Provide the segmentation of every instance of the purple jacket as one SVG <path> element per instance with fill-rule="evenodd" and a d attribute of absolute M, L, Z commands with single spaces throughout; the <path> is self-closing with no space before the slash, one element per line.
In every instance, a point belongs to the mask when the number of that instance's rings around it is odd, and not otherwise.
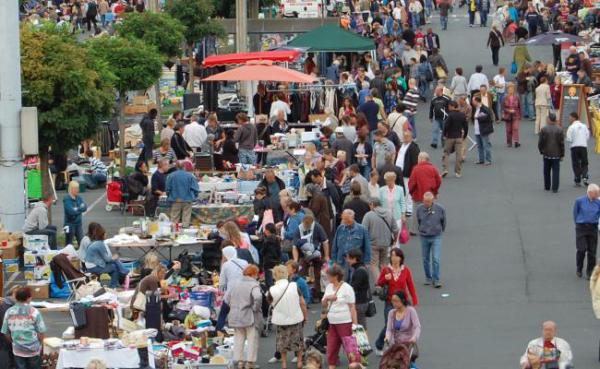
<path fill-rule="evenodd" d="M 390 346 L 399 343 L 406 343 L 412 340 L 418 341 L 421 331 L 421 326 L 418 315 L 414 307 L 408 306 L 405 314 L 399 329 L 396 329 L 395 324 L 395 319 L 396 309 L 391 310 L 388 315 L 387 325 L 385 338 L 387 339 Z"/>

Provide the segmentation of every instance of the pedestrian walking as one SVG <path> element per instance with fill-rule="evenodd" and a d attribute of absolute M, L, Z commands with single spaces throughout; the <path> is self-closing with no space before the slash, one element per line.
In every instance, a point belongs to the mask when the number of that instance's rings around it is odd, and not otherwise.
<path fill-rule="evenodd" d="M 588 160 L 587 145 L 590 135 L 588 127 L 579 120 L 579 115 L 575 112 L 571 112 L 569 116 L 570 125 L 566 133 L 566 140 L 570 145 L 572 164 L 575 186 L 580 188 L 582 180 L 584 185 L 588 185 Z"/>
<path fill-rule="evenodd" d="M 504 46 L 505 43 L 501 31 L 499 31 L 495 23 L 490 31 L 487 42 L 487 47 L 491 48 L 492 56 L 492 62 L 494 66 L 497 66 L 499 62 L 499 54 L 500 48 Z"/>
<path fill-rule="evenodd" d="M 498 75 L 494 76 L 493 81 L 496 94 L 496 100 L 494 110 L 496 116 L 499 121 L 502 117 L 502 112 L 503 114 L 502 108 L 505 96 L 506 88 L 506 78 L 505 80 L 506 72 L 506 68 L 500 67 L 498 70 Z"/>
<path fill-rule="evenodd" d="M 539 134 L 540 130 L 547 124 L 548 117 L 552 103 L 552 99 L 550 89 L 548 82 L 547 77 L 543 76 L 540 79 L 540 84 L 535 90 L 535 105 L 536 115 L 535 126 L 534 130 L 535 134 Z"/>
<path fill-rule="evenodd" d="M 413 211 L 413 202 L 412 197 L 408 191 L 408 182 L 413 169 L 417 165 L 420 149 L 417 143 L 413 141 L 412 133 L 409 131 L 404 131 L 402 139 L 403 140 L 396 159 L 396 166 L 402 169 L 404 187 L 406 194 L 406 213 L 407 217 L 410 217 Z"/>
<path fill-rule="evenodd" d="M 404 187 L 396 184 L 397 176 L 395 172 L 387 172 L 383 174 L 385 183 L 385 185 L 379 188 L 379 198 L 384 207 L 388 209 L 393 213 L 394 221 L 398 223 L 398 227 L 400 230 L 402 223 L 406 222 L 406 211 L 405 192 Z"/>
<path fill-rule="evenodd" d="M 395 243 L 400 228 L 394 218 L 392 211 L 382 206 L 379 198 L 375 197 L 370 197 L 369 202 L 370 210 L 363 219 L 362 224 L 368 232 L 370 236 L 371 250 L 371 259 L 370 266 L 371 276 L 373 281 L 377 280 L 380 272 L 389 262 L 389 253 L 390 249 Z"/>
<path fill-rule="evenodd" d="M 418 164 L 414 167 L 410 176 L 408 185 L 409 191 L 413 199 L 413 222 L 411 222 L 410 232 L 412 235 L 416 235 L 418 231 L 418 223 L 416 215 L 415 217 L 416 209 L 422 204 L 424 194 L 430 192 L 437 196 L 441 183 L 441 177 L 436 167 L 431 164 L 429 154 L 425 152 L 420 152 L 418 156 Z"/>
<path fill-rule="evenodd" d="M 451 81 L 450 90 L 453 94 L 455 99 L 462 97 L 466 97 L 469 93 L 467 80 L 463 75 L 463 68 L 459 67 L 455 69 L 455 74 Z"/>
<path fill-rule="evenodd" d="M 458 110 L 458 105 L 455 101 L 451 101 L 449 104 L 450 111 L 444 124 L 443 135 L 445 141 L 444 148 L 442 177 L 445 177 L 448 173 L 449 158 L 452 153 L 456 153 L 455 172 L 455 176 L 459 179 L 462 175 L 462 157 L 461 157 L 463 141 L 466 137 L 468 133 L 468 126 L 466 116 Z"/>
<path fill-rule="evenodd" d="M 480 65 L 476 65 L 475 72 L 470 76 L 467 87 L 469 94 L 473 97 L 476 93 L 480 92 L 481 86 L 484 85 L 489 88 L 489 82 L 487 76 L 482 72 L 484 68 Z"/>
<path fill-rule="evenodd" d="M 331 258 L 334 262 L 347 269 L 347 265 L 345 257 L 349 250 L 354 249 L 360 249 L 363 253 L 363 259 L 365 263 L 369 263 L 371 260 L 371 252 L 370 237 L 368 232 L 362 224 L 355 222 L 355 212 L 349 209 L 347 209 L 342 212 L 340 226 L 337 228 L 332 245 Z"/>
<path fill-rule="evenodd" d="M 443 30 L 447 30 L 448 24 L 448 19 L 449 11 L 452 9 L 451 0 L 440 0 L 438 4 L 438 6 L 440 17 L 440 21 L 441 29 Z"/>
<path fill-rule="evenodd" d="M 429 112 L 429 118 L 432 124 L 432 136 L 431 147 L 435 149 L 441 141 L 442 132 L 446 118 L 448 117 L 448 108 L 450 101 L 448 97 L 443 94 L 443 86 L 436 86 L 433 99 L 431 100 Z"/>
<path fill-rule="evenodd" d="M 488 166 L 492 164 L 492 157 L 490 136 L 494 131 L 493 126 L 492 111 L 482 103 L 480 96 L 476 96 L 473 100 L 474 110 L 473 118 L 474 132 L 478 149 L 478 160 L 475 164 L 483 164 Z"/>
<path fill-rule="evenodd" d="M 425 285 L 431 285 L 435 288 L 441 288 L 440 277 L 440 263 L 442 240 L 442 234 L 445 230 L 446 226 L 446 216 L 445 209 L 434 201 L 434 193 L 428 192 L 423 195 L 423 203 L 417 208 L 416 213 L 419 226 L 419 233 L 421 241 L 424 271 L 426 279 Z"/>
<path fill-rule="evenodd" d="M 234 329 L 234 355 L 233 359 L 237 369 L 254 369 L 257 358 L 259 339 L 259 330 L 262 326 L 262 299 L 261 288 L 258 282 L 259 268 L 254 265 L 250 265 L 244 268 L 242 279 L 235 283 L 232 288 L 227 290 L 223 302 L 229 306 L 230 310 L 228 316 L 228 327 Z M 247 352 L 245 355 L 245 348 L 247 348 Z"/>
<path fill-rule="evenodd" d="M 288 280 L 288 270 L 286 266 L 282 265 L 278 265 L 273 270 L 273 276 L 275 280 L 275 284 L 269 289 L 268 296 L 271 301 L 272 311 L 272 316 L 271 321 L 276 327 L 276 349 L 281 355 L 282 369 L 287 368 L 287 352 L 291 351 L 295 353 L 297 358 L 298 368 L 302 368 L 302 360 L 304 348 L 303 326 L 306 321 L 308 312 L 307 311 L 306 303 L 296 283 Z"/>
<path fill-rule="evenodd" d="M 387 295 L 382 297 L 385 298 L 384 315 L 384 326 L 379 335 L 375 343 L 377 356 L 381 356 L 383 353 L 384 342 L 388 319 L 387 318 L 389 313 L 393 308 L 392 301 L 396 293 L 401 292 L 405 292 L 408 301 L 413 306 L 417 306 L 419 302 L 411 270 L 405 263 L 405 257 L 403 251 L 396 247 L 391 249 L 390 256 L 390 264 L 381 270 L 377 282 L 378 288 L 387 287 Z M 381 293 L 386 290 L 384 288 Z"/>
<path fill-rule="evenodd" d="M 322 302 L 323 311 L 322 318 L 326 317 L 329 323 L 327 334 L 327 343 L 326 350 L 328 366 L 329 369 L 336 369 L 339 359 L 339 351 L 342 345 L 344 337 L 352 336 L 352 325 L 357 323 L 357 317 L 355 305 L 355 292 L 350 284 L 344 282 L 344 272 L 340 266 L 335 265 L 327 270 L 327 278 L 329 283 L 326 288 Z"/>
<path fill-rule="evenodd" d="M 544 189 L 549 192 L 552 188 L 552 193 L 557 193 L 559 188 L 560 168 L 560 163 L 565 155 L 564 136 L 563 129 L 557 125 L 557 119 L 555 113 L 550 113 L 548 119 L 548 125 L 542 128 L 539 135 L 538 148 L 540 153 L 543 157 L 543 167 Z"/>
<path fill-rule="evenodd" d="M 367 329 L 367 311 L 369 303 L 372 299 L 369 272 L 362 260 L 362 252 L 358 249 L 353 249 L 348 252 L 346 259 L 350 267 L 347 281 L 352 287 L 355 292 L 355 306 L 357 318 L 357 323 Z"/>
<path fill-rule="evenodd" d="M 504 100 L 502 109 L 503 113 L 502 120 L 504 120 L 506 125 L 506 137 L 507 147 L 512 147 L 514 141 L 514 147 L 516 148 L 520 147 L 519 138 L 519 130 L 521 115 L 521 106 L 519 97 L 516 93 L 515 85 L 512 82 L 507 84 L 507 93 Z"/>
<path fill-rule="evenodd" d="M 576 274 L 580 279 L 582 275 L 584 261 L 587 255 L 586 277 L 589 279 L 596 264 L 596 254 L 598 238 L 598 223 L 600 216 L 600 187 L 595 184 L 590 184 L 587 189 L 587 194 L 578 198 L 575 202 L 573 210 L 573 215 L 575 224 L 576 244 Z"/>

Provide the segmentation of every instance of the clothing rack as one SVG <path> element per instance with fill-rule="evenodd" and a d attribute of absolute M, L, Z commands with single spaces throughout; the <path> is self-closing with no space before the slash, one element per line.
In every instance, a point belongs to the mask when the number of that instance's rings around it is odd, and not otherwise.
<path fill-rule="evenodd" d="M 266 92 L 298 92 L 311 91 L 316 88 L 324 88 L 328 87 L 332 88 L 343 87 L 349 87 L 358 90 L 358 89 L 355 83 L 354 86 L 350 85 L 336 84 L 319 84 L 317 85 L 309 85 L 306 87 L 300 88 L 282 89 L 266 90 Z"/>

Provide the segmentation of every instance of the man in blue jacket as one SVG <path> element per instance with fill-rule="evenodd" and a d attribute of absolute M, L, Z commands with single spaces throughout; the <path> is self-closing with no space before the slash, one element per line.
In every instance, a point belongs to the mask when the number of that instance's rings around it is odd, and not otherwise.
<path fill-rule="evenodd" d="M 364 263 L 368 264 L 371 260 L 371 252 L 370 237 L 368 232 L 365 227 L 360 224 L 355 222 L 355 214 L 353 210 L 347 209 L 342 212 L 340 225 L 336 231 L 333 242 L 331 255 L 331 259 L 347 271 L 349 266 L 346 261 L 346 254 L 352 249 L 360 249 L 364 256 L 363 259 Z"/>
<path fill-rule="evenodd" d="M 589 280 L 596 263 L 596 254 L 598 238 L 598 224 L 600 216 L 600 187 L 595 184 L 590 184 L 587 189 L 587 194 L 578 198 L 575 202 L 573 210 L 573 217 L 575 225 L 576 237 L 576 271 L 577 277 L 581 278 L 583 269 L 584 260 L 587 253 L 587 261 L 586 278 Z"/>
<path fill-rule="evenodd" d="M 199 186 L 196 177 L 192 174 L 193 166 L 191 162 L 187 161 L 181 161 L 176 164 L 178 169 L 167 177 L 166 186 L 167 200 L 171 207 L 170 213 L 172 222 L 177 223 L 182 223 L 184 228 L 189 227 L 191 220 L 193 202 L 197 199 L 199 192 Z"/>

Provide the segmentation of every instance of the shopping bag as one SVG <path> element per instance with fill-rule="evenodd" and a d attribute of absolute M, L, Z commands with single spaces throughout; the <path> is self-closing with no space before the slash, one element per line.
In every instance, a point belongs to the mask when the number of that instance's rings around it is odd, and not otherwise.
<path fill-rule="evenodd" d="M 517 66 L 516 62 L 513 61 L 511 64 L 511 74 L 516 74 L 518 70 L 518 66 Z"/>
<path fill-rule="evenodd" d="M 133 308 L 140 311 L 145 311 L 146 309 L 146 296 L 145 294 L 138 291 L 137 293 L 136 291 L 135 298 L 133 304 Z"/>
<path fill-rule="evenodd" d="M 372 352 L 372 348 L 369 342 L 369 338 L 366 331 L 362 325 L 356 325 L 353 330 L 353 335 L 357 343 L 360 354 L 363 358 L 367 356 Z"/>
<path fill-rule="evenodd" d="M 342 344 L 347 356 L 349 363 L 361 363 L 361 356 L 357 341 L 355 336 L 351 335 L 351 336 L 342 337 Z"/>
<path fill-rule="evenodd" d="M 265 226 L 270 223 L 275 223 L 274 220 L 273 210 L 272 209 L 268 209 L 264 211 L 262 222 L 260 228 L 260 230 L 264 230 Z"/>
<path fill-rule="evenodd" d="M 409 229 L 408 231 L 407 223 L 403 221 L 401 231 L 399 235 L 399 242 L 402 244 L 406 244 L 409 242 L 410 238 Z"/>
<path fill-rule="evenodd" d="M 445 71 L 442 66 L 438 66 L 435 68 L 436 76 L 437 74 L 437 79 L 444 79 L 448 76 L 447 75 Z"/>

